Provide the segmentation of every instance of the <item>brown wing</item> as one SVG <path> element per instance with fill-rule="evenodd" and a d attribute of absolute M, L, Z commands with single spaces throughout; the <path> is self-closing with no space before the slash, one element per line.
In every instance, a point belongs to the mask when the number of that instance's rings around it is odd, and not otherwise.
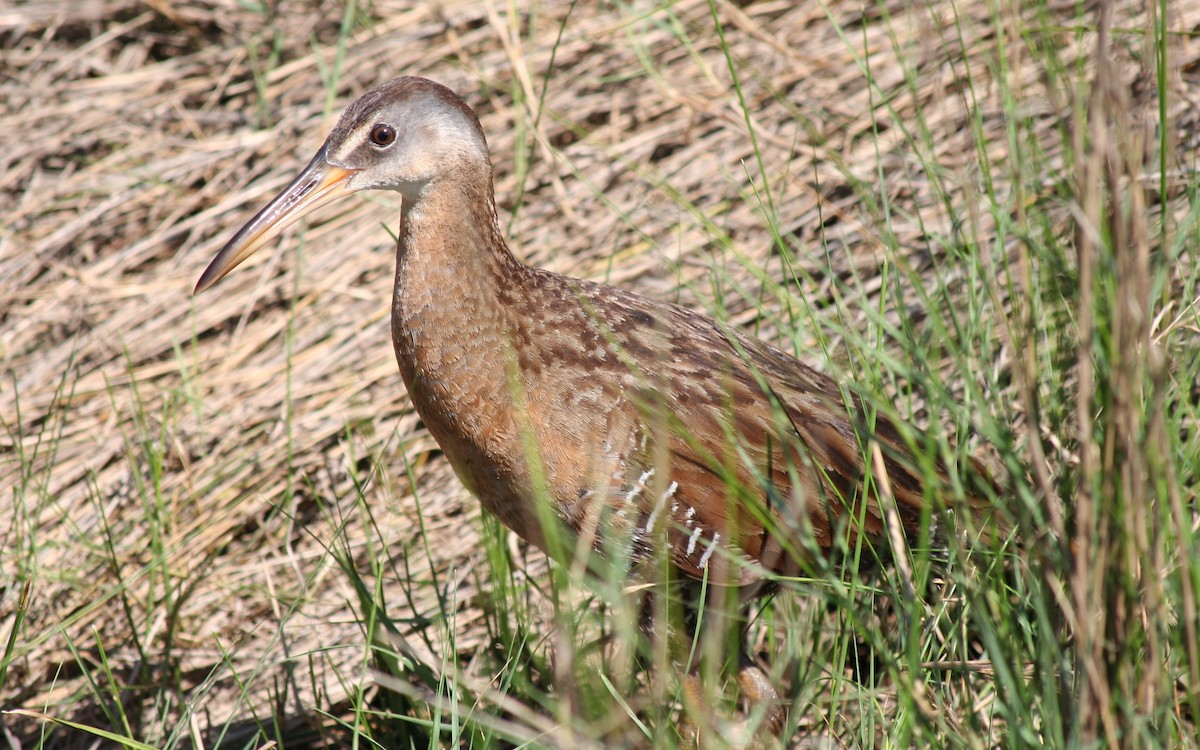
<path fill-rule="evenodd" d="M 762 342 L 742 336 L 684 308 L 609 292 L 604 312 L 625 321 L 627 306 L 638 305 L 640 324 L 622 331 L 617 344 L 642 362 L 657 351 L 661 374 L 647 378 L 636 405 L 642 415 L 658 423 L 653 433 L 667 436 L 670 485 L 646 496 L 641 512 L 644 526 L 634 528 L 635 535 L 650 533 L 662 522 L 673 560 L 684 573 L 700 577 L 715 563 L 709 577 L 740 584 L 750 583 L 765 570 L 794 575 L 806 555 L 827 551 L 842 532 L 852 544 L 856 533 L 876 540 L 885 532 L 877 499 L 864 489 L 863 446 L 852 422 L 861 418 L 847 409 L 841 392 L 830 378 Z M 880 418 L 874 428 L 902 524 L 912 533 L 919 527 L 923 500 L 922 482 L 906 466 L 908 455 L 894 426 Z"/>
<path fill-rule="evenodd" d="M 523 324 L 522 368 L 530 385 L 529 410 L 547 439 L 543 457 L 554 486 L 563 490 L 557 505 L 565 521 L 597 549 L 617 547 L 634 562 L 650 556 L 659 542 L 666 542 L 672 559 L 683 572 L 738 584 L 751 583 L 766 571 L 795 574 L 807 556 L 822 554 L 836 543 L 838 534 L 880 537 L 885 529 L 874 493 L 864 490 L 864 446 L 854 425 L 863 418 L 857 402 L 847 405 L 835 381 L 762 342 L 741 335 L 687 309 L 613 288 L 537 272 L 539 289 L 558 287 L 538 317 Z M 920 527 L 923 490 L 896 429 L 879 418 L 870 437 L 880 448 L 901 521 L 910 532 Z M 593 446 L 594 456 L 555 450 L 555 446 Z"/>

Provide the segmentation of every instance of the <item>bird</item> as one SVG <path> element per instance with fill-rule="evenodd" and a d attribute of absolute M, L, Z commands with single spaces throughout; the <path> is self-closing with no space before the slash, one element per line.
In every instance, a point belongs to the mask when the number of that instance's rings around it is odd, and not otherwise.
<path fill-rule="evenodd" d="M 405 75 L 368 90 L 348 107 L 307 167 L 228 241 L 197 280 L 195 294 L 208 289 L 303 215 L 362 190 L 388 190 L 402 196 L 390 328 L 396 359 L 411 403 L 465 487 L 502 523 L 526 541 L 549 552 L 560 537 L 633 575 L 663 559 L 683 581 L 708 581 L 750 600 L 780 576 L 793 576 L 855 542 L 886 543 L 887 523 L 881 500 L 888 499 L 905 534 L 916 539 L 934 496 L 948 497 L 949 469 L 939 460 L 919 462 L 894 422 L 875 414 L 836 380 L 761 340 L 689 308 L 622 289 L 525 265 L 512 254 L 500 229 L 488 142 L 476 113 L 451 89 L 425 78 Z M 737 678 L 754 700 L 775 701 L 775 692 L 750 663 Z M 987 500 L 968 493 L 965 504 L 972 513 L 982 512 Z M 690 689 L 698 690 L 692 665 Z"/>

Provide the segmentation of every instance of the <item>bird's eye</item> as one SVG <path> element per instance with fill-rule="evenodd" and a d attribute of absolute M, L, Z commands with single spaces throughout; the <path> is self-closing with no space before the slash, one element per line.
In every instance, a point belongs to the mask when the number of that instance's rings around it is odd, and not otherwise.
<path fill-rule="evenodd" d="M 369 136 L 371 143 L 377 146 L 384 147 L 391 145 L 396 140 L 396 132 L 394 128 L 385 124 L 377 124 L 372 129 Z"/>

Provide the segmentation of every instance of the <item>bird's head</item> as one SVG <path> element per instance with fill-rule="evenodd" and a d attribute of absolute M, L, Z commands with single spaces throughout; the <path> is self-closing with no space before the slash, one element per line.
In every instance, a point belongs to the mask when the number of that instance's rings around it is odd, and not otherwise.
<path fill-rule="evenodd" d="M 315 209 L 361 190 L 378 189 L 401 191 L 406 201 L 415 200 L 427 186 L 449 176 L 483 169 L 487 174 L 473 176 L 477 179 L 490 179 L 490 166 L 485 137 L 476 115 L 455 93 L 440 84 L 422 78 L 402 77 L 388 82 L 362 95 L 346 110 L 324 144 L 303 171 L 288 186 L 235 234 L 208 266 L 196 285 L 196 293 L 208 289 L 288 226 Z"/>

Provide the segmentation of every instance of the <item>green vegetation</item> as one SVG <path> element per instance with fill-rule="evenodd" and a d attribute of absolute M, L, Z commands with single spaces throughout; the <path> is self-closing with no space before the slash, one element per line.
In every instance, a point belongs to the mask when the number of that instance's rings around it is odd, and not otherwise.
<path fill-rule="evenodd" d="M 762 720 L 738 703 L 736 642 L 744 638 L 791 706 L 786 745 L 808 747 L 1200 748 L 1200 222 L 1195 9 L 1161 5 L 733 3 L 694 0 L 654 4 L 533 3 L 435 12 L 403 3 L 126 5 L 46 14 L 38 3 L 3 12 L 0 133 L 0 296 L 0 729 L 16 747 L 241 747 L 676 747 L 689 721 L 717 748 L 731 735 L 712 726 Z M 957 494 L 973 481 L 967 456 L 982 459 L 1002 488 L 993 501 L 1011 535 L 939 507 L 937 534 L 884 554 L 856 545 L 841 550 L 842 569 L 819 563 L 752 607 L 748 621 L 716 591 L 699 649 L 707 709 L 689 708 L 670 660 L 681 642 L 649 643 L 639 635 L 640 600 L 618 569 L 591 575 L 524 547 L 462 491 L 407 403 L 386 342 L 396 198 L 379 195 L 318 217 L 189 307 L 190 283 L 227 236 L 302 165 L 352 94 L 400 72 L 453 84 L 480 111 L 493 151 L 502 218 L 517 254 L 535 264 L 683 301 L 842 377 L 846 395 L 910 426 L 905 438 L 923 460 L 959 466 Z M 663 615 L 680 623 L 677 601 L 662 597 Z"/>

